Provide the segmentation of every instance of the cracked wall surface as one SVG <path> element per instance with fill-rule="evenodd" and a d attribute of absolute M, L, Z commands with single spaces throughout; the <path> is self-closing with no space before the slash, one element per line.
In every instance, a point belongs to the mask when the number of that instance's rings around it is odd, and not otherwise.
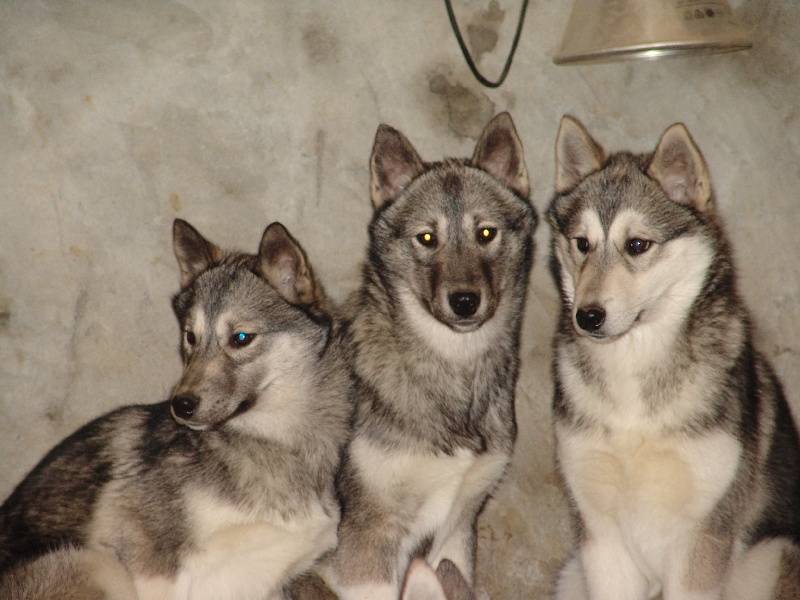
<path fill-rule="evenodd" d="M 486 121 L 499 111 L 510 110 L 524 146 L 535 205 L 541 214 L 553 191 L 555 135 L 563 113 L 578 116 L 607 149 L 652 150 L 666 126 L 682 120 L 706 155 L 722 215 L 734 244 L 742 291 L 753 312 L 762 349 L 771 357 L 795 407 L 800 406 L 800 238 L 797 234 L 800 173 L 800 7 L 794 2 L 740 1 L 731 3 L 755 45 L 750 51 L 727 55 L 562 68 L 551 63 L 569 14 L 570 2 L 532 2 L 511 74 L 500 89 L 483 89 L 469 73 L 450 29 L 443 3 L 422 0 L 327 3 L 305 1 L 44 0 L 0 2 L 0 399 L 0 496 L 4 497 L 54 443 L 90 419 L 116 406 L 164 400 L 179 373 L 178 330 L 168 302 L 178 286 L 178 272 L 171 247 L 171 222 L 180 216 L 218 243 L 254 252 L 265 225 L 279 219 L 300 240 L 328 289 L 339 301 L 357 286 L 370 214 L 368 159 L 377 125 L 385 122 L 403 131 L 425 159 L 469 155 Z M 537 232 L 538 249 L 526 311 L 517 407 L 520 434 L 512 467 L 480 520 L 479 582 L 492 598 L 545 598 L 572 541 L 565 499 L 554 467 L 549 414 L 551 342 L 559 301 L 547 268 L 549 231 L 543 222 Z M 498 75 L 512 38 L 520 4 L 508 0 L 454 0 L 455 11 L 485 75 Z"/>

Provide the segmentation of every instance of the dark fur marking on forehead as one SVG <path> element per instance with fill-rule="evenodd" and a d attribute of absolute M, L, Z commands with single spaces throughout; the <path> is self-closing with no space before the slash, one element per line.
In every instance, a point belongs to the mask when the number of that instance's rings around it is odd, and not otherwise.
<path fill-rule="evenodd" d="M 456 198 L 461 195 L 463 187 L 461 179 L 458 174 L 451 172 L 446 174 L 442 181 L 442 190 L 449 198 Z"/>
<path fill-rule="evenodd" d="M 647 163 L 643 159 L 645 155 L 636 155 L 625 152 L 621 152 L 612 155 L 603 170 L 599 172 L 602 176 L 602 182 L 606 189 L 606 193 L 613 195 L 613 202 L 608 204 L 609 210 L 608 215 L 600 215 L 606 232 L 617 212 L 623 205 L 630 204 L 632 194 L 639 198 L 644 198 L 647 193 L 647 183 L 650 179 L 646 172 Z M 657 189 L 654 184 L 653 189 Z"/>
<path fill-rule="evenodd" d="M 220 285 L 216 278 L 221 277 L 231 285 L 236 277 L 240 277 L 242 272 L 248 272 L 254 276 L 266 282 L 258 270 L 258 256 L 250 254 L 230 252 L 224 255 L 219 262 L 198 275 L 196 279 L 187 287 L 174 294 L 172 301 L 173 309 L 179 321 L 183 322 L 187 315 L 191 306 L 195 304 L 199 291 L 213 281 L 215 285 Z M 215 302 L 205 307 L 215 312 L 221 307 Z"/>
<path fill-rule="evenodd" d="M 611 154 L 603 170 L 610 180 L 621 184 L 629 181 L 633 173 L 646 173 L 646 163 L 641 161 L 641 156 L 635 155 L 625 152 Z"/>
<path fill-rule="evenodd" d="M 690 209 L 668 200 L 658 184 L 648 175 L 647 170 L 652 156 L 648 154 L 635 154 L 623 151 L 611 154 L 607 159 L 602 169 L 584 178 L 574 189 L 553 198 L 548 214 L 562 232 L 572 232 L 579 222 L 581 213 L 588 209 L 594 210 L 606 235 L 622 208 L 633 207 L 655 227 L 663 231 L 665 238 L 679 237 L 692 229 L 697 223 L 697 218 L 689 215 Z"/>

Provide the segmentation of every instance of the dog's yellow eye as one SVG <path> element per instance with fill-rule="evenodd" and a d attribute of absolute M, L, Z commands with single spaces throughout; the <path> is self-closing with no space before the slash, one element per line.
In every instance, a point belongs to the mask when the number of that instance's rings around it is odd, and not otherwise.
<path fill-rule="evenodd" d="M 487 243 L 491 241 L 496 237 L 497 233 L 497 229 L 490 227 L 483 227 L 478 230 L 478 234 L 477 238 L 479 242 L 483 243 Z"/>
<path fill-rule="evenodd" d="M 428 247 L 433 247 L 436 243 L 436 239 L 435 235 L 431 232 L 423 232 L 416 236 L 417 241 L 423 246 Z"/>

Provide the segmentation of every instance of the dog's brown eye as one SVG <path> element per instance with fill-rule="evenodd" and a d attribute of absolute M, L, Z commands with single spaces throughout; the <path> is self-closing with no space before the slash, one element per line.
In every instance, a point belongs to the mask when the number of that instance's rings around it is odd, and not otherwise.
<path fill-rule="evenodd" d="M 230 341 L 230 345 L 235 348 L 242 348 L 248 346 L 252 342 L 255 337 L 255 334 L 250 334 L 242 332 L 236 332 L 231 336 Z"/>
<path fill-rule="evenodd" d="M 436 236 L 431 232 L 423 232 L 416 236 L 417 241 L 424 247 L 434 247 L 436 244 Z"/>
<path fill-rule="evenodd" d="M 584 237 L 578 237 L 580 238 L 575 238 L 576 246 L 579 252 L 586 254 L 590 248 L 590 244 L 588 239 Z"/>
<path fill-rule="evenodd" d="M 631 238 L 626 243 L 627 252 L 631 255 L 637 255 L 641 254 L 645 252 L 649 249 L 651 243 L 650 241 L 637 238 Z"/>
<path fill-rule="evenodd" d="M 194 333 L 191 331 L 186 331 L 185 334 L 185 338 L 186 344 L 190 346 L 194 346 L 196 342 L 196 338 Z"/>
<path fill-rule="evenodd" d="M 479 243 L 487 243 L 491 241 L 496 237 L 497 233 L 497 229 L 490 227 L 483 227 L 478 230 L 477 235 L 477 239 Z"/>

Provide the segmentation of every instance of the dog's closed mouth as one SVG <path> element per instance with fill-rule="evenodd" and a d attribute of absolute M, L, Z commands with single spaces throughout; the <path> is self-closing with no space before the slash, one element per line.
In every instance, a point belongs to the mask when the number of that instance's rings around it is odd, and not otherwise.
<path fill-rule="evenodd" d="M 207 431 L 212 429 L 219 425 L 244 413 L 251 409 L 254 405 L 256 401 L 256 396 L 249 396 L 241 402 L 230 416 L 216 423 L 206 422 L 179 417 L 173 412 L 173 417 L 178 424 L 185 426 L 194 431 Z"/>
<path fill-rule="evenodd" d="M 485 320 L 470 319 L 468 320 L 461 320 L 459 321 L 446 323 L 450 328 L 459 333 L 466 333 L 471 332 L 476 330 L 482 326 Z"/>
<path fill-rule="evenodd" d="M 463 333 L 475 331 L 484 325 L 493 316 L 493 311 L 484 311 L 479 314 L 462 317 L 450 314 L 442 310 L 438 310 L 434 305 L 429 308 L 430 314 L 438 321 L 457 333 Z"/>
<path fill-rule="evenodd" d="M 474 316 L 464 317 L 457 317 L 436 310 L 435 307 L 431 307 L 429 312 L 435 319 L 452 330 L 458 333 L 469 332 L 474 331 L 482 326 L 487 320 L 485 316 L 478 317 Z"/>
<path fill-rule="evenodd" d="M 573 322 L 574 329 L 581 337 L 588 338 L 593 341 L 602 342 L 612 342 L 621 338 L 628 334 L 634 328 L 642 322 L 644 311 L 640 311 L 629 325 L 623 331 L 611 332 L 607 331 L 602 328 L 593 331 L 584 329 L 578 326 Z"/>
<path fill-rule="evenodd" d="M 178 424 L 189 428 L 194 431 L 206 431 L 211 428 L 211 424 L 208 423 L 196 422 L 184 419 L 173 415 L 173 416 Z"/>

